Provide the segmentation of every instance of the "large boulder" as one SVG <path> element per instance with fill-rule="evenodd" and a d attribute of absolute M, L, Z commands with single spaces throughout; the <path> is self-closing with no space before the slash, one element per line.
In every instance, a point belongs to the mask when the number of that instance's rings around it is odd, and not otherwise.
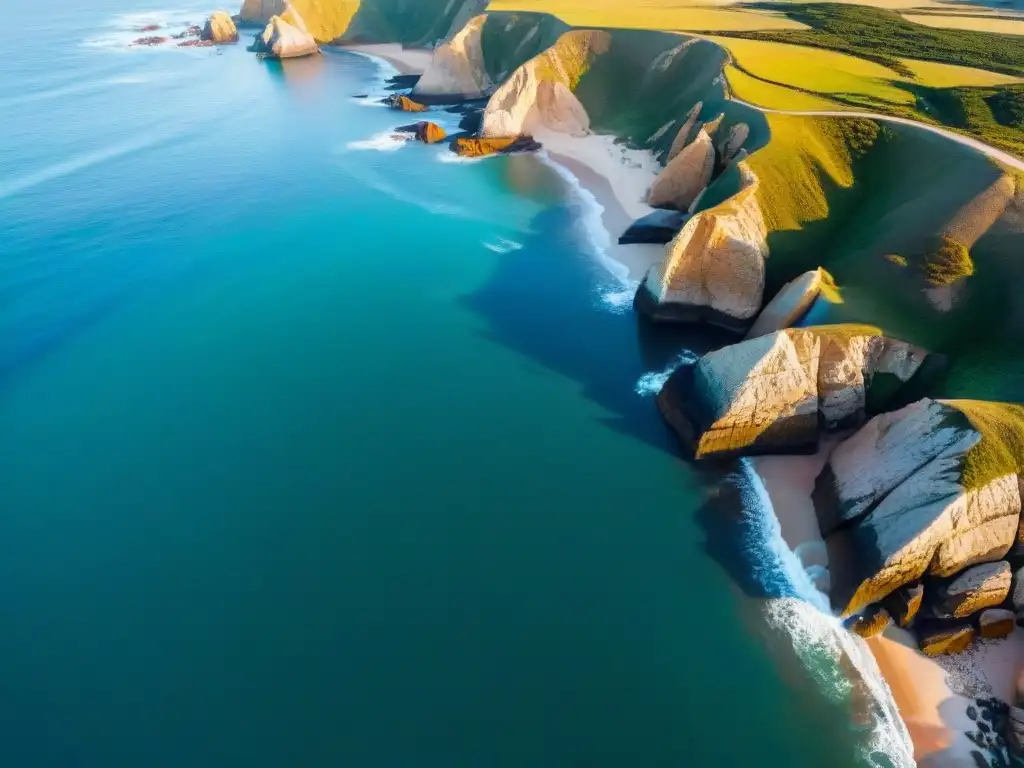
<path fill-rule="evenodd" d="M 492 95 L 483 114 L 481 133 L 482 138 L 502 138 L 518 136 L 527 131 L 527 120 L 537 101 L 538 81 L 535 70 L 535 63 L 531 61 L 517 69 Z"/>
<path fill-rule="evenodd" d="M 414 113 L 427 111 L 428 107 L 420 103 L 416 102 L 407 96 L 400 94 L 391 94 L 383 100 L 386 105 L 395 110 Z"/>
<path fill-rule="evenodd" d="M 685 211 L 710 182 L 715 162 L 715 151 L 711 138 L 702 129 L 695 139 L 668 163 L 655 180 L 647 195 L 647 203 L 654 208 L 667 208 Z"/>
<path fill-rule="evenodd" d="M 678 211 L 664 210 L 657 210 L 635 221 L 618 239 L 619 244 L 667 244 L 678 234 L 689 217 L 687 214 Z"/>
<path fill-rule="evenodd" d="M 237 42 L 239 38 L 237 29 L 231 16 L 223 11 L 215 11 L 207 20 L 201 34 L 201 39 L 217 44 L 224 44 Z"/>
<path fill-rule="evenodd" d="M 637 292 L 634 304 L 636 310 L 655 321 L 682 322 L 706 322 L 741 333 L 750 326 L 761 307 L 765 276 L 765 260 L 768 254 L 765 222 L 757 200 L 758 179 L 746 165 L 740 165 L 740 190 L 725 202 L 694 215 L 666 249 L 666 258 L 648 272 Z"/>
<path fill-rule="evenodd" d="M 1017 406 L 960 401 L 937 401 L 925 399 L 892 413 L 879 415 L 834 450 L 816 483 L 814 499 L 820 527 L 829 549 L 833 604 L 848 616 L 927 575 L 949 578 L 974 565 L 997 562 L 1005 556 L 1016 539 L 1021 510 L 1017 457 L 1014 453 Z M 988 422 L 978 418 L 979 412 L 987 414 Z"/>
<path fill-rule="evenodd" d="M 493 87 L 485 66 L 481 40 L 487 15 L 480 15 L 471 20 L 447 42 L 437 47 L 434 51 L 431 62 L 414 88 L 412 95 L 421 100 L 448 100 L 452 101 L 478 99 L 487 96 Z"/>
<path fill-rule="evenodd" d="M 990 608 L 982 611 L 979 618 L 979 635 L 984 639 L 1000 639 L 1009 636 L 1013 631 L 1016 624 L 1014 611 L 998 608 Z"/>
<path fill-rule="evenodd" d="M 703 108 L 703 102 L 697 102 L 691 109 L 673 141 L 666 159 L 666 163 L 670 162 L 687 146 L 691 143 L 695 127 L 697 126 L 700 113 Z"/>
<path fill-rule="evenodd" d="M 531 122 L 528 127 L 542 127 L 557 132 L 579 137 L 586 136 L 590 130 L 590 118 L 585 108 L 572 91 L 560 81 L 543 80 L 538 83 L 536 95 L 537 99 L 535 110 L 528 118 Z"/>
<path fill-rule="evenodd" d="M 695 365 L 682 367 L 672 374 L 659 394 L 658 403 L 662 414 L 696 458 L 723 458 L 775 453 L 813 452 L 818 447 L 818 420 L 816 370 L 820 342 L 812 332 L 798 331 L 779 333 L 734 345 L 705 355 Z"/>
<path fill-rule="evenodd" d="M 302 18 L 290 3 L 285 3 L 288 9 L 285 16 L 272 16 L 262 34 L 257 38 L 256 49 L 268 57 L 279 59 L 296 58 L 319 53 L 319 47 L 314 38 L 309 32 Z"/>
<path fill-rule="evenodd" d="M 669 379 L 658 398 L 662 412 L 697 458 L 816 451 L 820 426 L 834 428 L 865 417 L 867 389 L 876 373 L 894 371 L 906 381 L 916 368 L 892 364 L 901 357 L 890 352 L 905 343 L 882 336 L 879 330 L 865 326 L 839 325 L 785 330 L 749 340 L 706 354 L 693 365 L 681 367 Z M 852 350 L 844 358 L 842 350 Z M 921 353 L 917 365 L 925 358 Z"/>
<path fill-rule="evenodd" d="M 747 338 L 762 336 L 775 331 L 793 326 L 806 314 L 824 289 L 834 289 L 835 285 L 829 273 L 820 267 L 804 273 L 786 284 L 764 307 L 747 333 Z"/>
<path fill-rule="evenodd" d="M 908 628 L 919 612 L 923 601 L 924 587 L 921 583 L 902 587 L 885 598 L 884 604 L 896 624 L 902 628 Z"/>
<path fill-rule="evenodd" d="M 540 144 L 527 135 L 517 137 L 495 138 L 475 138 L 459 137 L 452 142 L 452 150 L 464 157 L 483 157 L 496 154 L 507 154 L 536 151 L 542 148 Z"/>
<path fill-rule="evenodd" d="M 1011 599 L 1014 610 L 1018 619 L 1024 621 L 1024 567 L 1020 567 L 1013 575 L 1011 590 Z"/>
<path fill-rule="evenodd" d="M 285 0 L 244 0 L 237 18 L 240 23 L 266 25 L 274 15 L 283 15 L 287 10 L 287 4 Z"/>
<path fill-rule="evenodd" d="M 420 141 L 427 144 L 434 144 L 443 141 L 447 138 L 447 134 L 442 127 L 434 123 L 426 121 L 421 121 L 417 123 L 400 127 L 397 130 L 403 133 L 408 133 L 412 134 Z"/>
<path fill-rule="evenodd" d="M 934 656 L 960 653 L 966 650 L 973 642 L 975 635 L 975 630 L 970 624 L 956 627 L 936 630 L 925 635 L 919 640 L 919 646 L 923 653 L 929 656 Z"/>
<path fill-rule="evenodd" d="M 968 617 L 986 608 L 1000 605 L 1009 594 L 1012 574 L 1009 564 L 1003 561 L 981 564 L 967 569 L 949 583 L 939 585 L 931 591 L 932 611 L 938 619 L 959 619 Z"/>
<path fill-rule="evenodd" d="M 846 623 L 846 627 L 852 632 L 863 638 L 869 638 L 881 634 L 892 622 L 891 616 L 884 607 L 876 605 L 868 608 L 861 614 L 853 618 Z"/>

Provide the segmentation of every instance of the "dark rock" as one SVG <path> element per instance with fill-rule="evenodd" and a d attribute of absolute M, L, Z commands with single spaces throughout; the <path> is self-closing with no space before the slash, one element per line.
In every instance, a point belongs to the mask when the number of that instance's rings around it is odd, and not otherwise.
<path fill-rule="evenodd" d="M 176 47 L 212 47 L 216 44 L 210 40 L 194 39 L 190 39 L 178 43 Z"/>
<path fill-rule="evenodd" d="M 160 29 L 160 25 L 154 23 L 152 24 L 148 24 L 138 27 L 136 31 L 141 32 L 148 32 L 155 31 Z"/>
<path fill-rule="evenodd" d="M 634 298 L 633 307 L 634 311 L 653 323 L 708 324 L 736 334 L 744 334 L 752 324 L 754 319 L 740 320 L 713 308 L 704 306 L 675 304 L 673 303 L 663 304 L 654 299 L 645 282 L 639 286 Z"/>
<path fill-rule="evenodd" d="M 902 587 L 889 595 L 883 603 L 899 627 L 906 628 L 911 624 L 918 613 L 922 603 L 924 592 L 924 584 L 918 583 Z"/>
<path fill-rule="evenodd" d="M 406 90 L 414 88 L 421 76 L 419 75 L 412 74 L 408 75 L 397 75 L 391 78 L 386 82 L 385 87 L 389 90 Z"/>
<path fill-rule="evenodd" d="M 353 98 L 360 99 L 365 99 L 369 98 L 369 94 L 364 93 L 362 94 L 357 94 L 353 96 Z"/>
<path fill-rule="evenodd" d="M 686 221 L 690 218 L 689 214 L 678 211 L 664 210 L 655 211 L 635 221 L 619 238 L 619 244 L 651 243 L 656 244 L 667 244 L 679 233 Z"/>
<path fill-rule="evenodd" d="M 974 721 L 977 721 L 979 716 L 977 708 L 973 705 L 969 705 L 966 710 L 966 713 L 969 718 Z"/>
<path fill-rule="evenodd" d="M 459 122 L 459 129 L 472 134 L 478 134 L 482 128 L 483 114 L 483 110 L 476 110 L 471 112 L 467 112 Z"/>
<path fill-rule="evenodd" d="M 982 733 L 987 734 L 991 732 L 991 726 L 983 722 L 978 723 L 978 728 Z"/>
<path fill-rule="evenodd" d="M 154 46 L 161 45 L 168 42 L 170 38 L 159 36 L 150 36 L 137 39 L 131 44 L 135 46 Z"/>

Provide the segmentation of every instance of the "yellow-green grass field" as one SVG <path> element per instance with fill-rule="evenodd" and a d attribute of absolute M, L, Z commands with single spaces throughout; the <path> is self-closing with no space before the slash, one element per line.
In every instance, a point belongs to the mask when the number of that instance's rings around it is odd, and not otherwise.
<path fill-rule="evenodd" d="M 735 65 L 726 72 L 733 93 L 740 99 L 766 108 L 797 111 L 829 109 L 857 109 L 864 108 L 904 112 L 915 109 L 916 99 L 910 85 L 934 87 L 987 86 L 1019 82 L 1018 78 L 973 68 L 907 59 L 900 60 L 915 76 L 904 76 L 883 65 L 848 54 L 817 48 L 766 41 L 712 36 L 712 40 L 729 50 Z"/>
<path fill-rule="evenodd" d="M 937 28 L 960 29 L 1012 35 L 1024 35 L 1024 17 L 1017 19 L 1001 18 L 981 15 L 961 14 L 937 14 L 905 13 L 902 17 L 911 22 Z"/>
<path fill-rule="evenodd" d="M 492 0 L 487 11 L 524 11 L 553 14 L 572 26 L 647 29 L 674 31 L 741 31 L 805 29 L 803 25 L 775 12 L 708 5 L 684 5 L 672 0 L 542 0 Z"/>

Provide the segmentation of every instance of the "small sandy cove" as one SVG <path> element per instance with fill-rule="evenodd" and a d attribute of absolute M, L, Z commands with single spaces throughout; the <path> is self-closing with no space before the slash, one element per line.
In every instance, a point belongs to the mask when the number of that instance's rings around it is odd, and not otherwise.
<path fill-rule="evenodd" d="M 966 712 L 976 697 L 995 697 L 1012 705 L 1014 681 L 1024 664 L 1024 630 L 1018 630 L 1006 640 L 976 643 L 968 652 L 937 661 L 920 653 L 913 637 L 906 631 L 892 626 L 881 635 L 867 641 L 882 674 L 887 682 L 914 744 L 914 754 L 919 768 L 977 767 L 970 751 L 978 749 L 966 736 L 978 727 Z M 792 550 L 802 543 L 822 540 L 810 495 L 816 479 L 836 441 L 832 439 L 816 456 L 782 456 L 760 457 L 753 460 L 754 469 L 763 480 L 787 543 Z M 812 547 L 819 554 L 824 548 Z"/>

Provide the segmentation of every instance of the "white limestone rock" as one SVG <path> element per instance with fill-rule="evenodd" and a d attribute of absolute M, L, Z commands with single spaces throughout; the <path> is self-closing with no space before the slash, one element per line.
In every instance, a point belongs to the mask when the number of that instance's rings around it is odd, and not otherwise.
<path fill-rule="evenodd" d="M 535 70 L 535 63 L 531 61 L 518 68 L 508 80 L 497 89 L 491 97 L 483 114 L 481 133 L 482 138 L 502 138 L 518 136 L 526 133 L 527 120 L 537 101 L 538 82 Z"/>
<path fill-rule="evenodd" d="M 748 332 L 746 338 L 756 338 L 791 326 L 805 315 L 819 295 L 825 280 L 830 280 L 826 271 L 820 268 L 804 273 L 786 284 L 763 308 Z"/>
<path fill-rule="evenodd" d="M 673 158 L 658 176 L 648 192 L 647 199 L 648 205 L 658 208 L 670 208 L 685 211 L 710 182 L 715 162 L 715 152 L 713 144 L 707 133 L 701 130 L 695 139 Z"/>
<path fill-rule="evenodd" d="M 494 87 L 485 68 L 481 42 L 483 29 L 487 16 L 481 15 L 469 21 L 452 39 L 436 48 L 430 64 L 413 89 L 412 96 L 426 98 L 435 97 L 455 97 L 467 99 L 476 99 L 486 97 Z"/>

